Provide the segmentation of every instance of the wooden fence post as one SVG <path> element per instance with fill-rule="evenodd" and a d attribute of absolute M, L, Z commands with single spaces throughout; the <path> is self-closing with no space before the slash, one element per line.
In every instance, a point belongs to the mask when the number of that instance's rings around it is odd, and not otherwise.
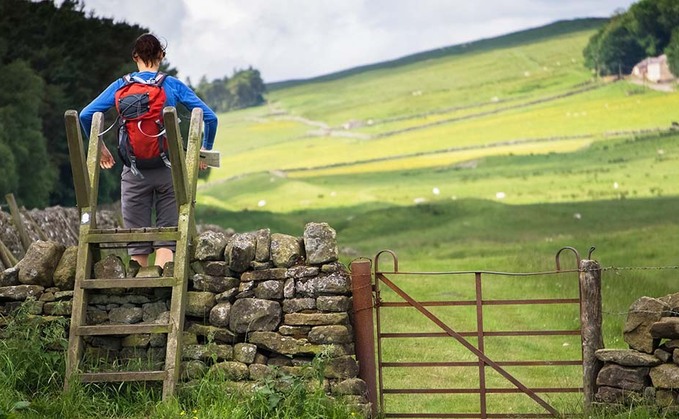
<path fill-rule="evenodd" d="M 356 356 L 359 366 L 359 378 L 366 382 L 367 386 L 368 400 L 371 404 L 372 417 L 376 419 L 378 409 L 377 396 L 374 329 L 373 314 L 373 304 L 371 268 L 370 260 L 358 260 L 351 263 L 352 290 L 353 302 L 355 344 Z"/>
<path fill-rule="evenodd" d="M 5 197 L 7 202 L 9 206 L 11 215 L 17 232 L 20 238 L 24 252 L 25 253 L 31 245 L 32 241 L 29 236 L 27 232 L 21 216 L 21 213 L 19 209 L 14 196 L 11 192 L 5 195 Z"/>
<path fill-rule="evenodd" d="M 15 266 L 18 262 L 18 261 L 4 243 L 0 239 L 0 260 L 5 267 L 6 268 L 10 268 Z"/>
<path fill-rule="evenodd" d="M 604 347 L 602 331 L 602 306 L 601 283 L 601 269 L 599 263 L 593 260 L 581 260 L 580 265 L 579 282 L 581 302 L 580 315 L 581 325 L 583 371 L 583 382 L 584 404 L 585 411 L 590 409 L 597 389 L 596 378 L 603 364 L 595 356 L 595 352 Z"/>

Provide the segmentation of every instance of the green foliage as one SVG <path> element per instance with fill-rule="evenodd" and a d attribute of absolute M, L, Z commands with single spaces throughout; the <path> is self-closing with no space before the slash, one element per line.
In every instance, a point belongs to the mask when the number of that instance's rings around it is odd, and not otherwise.
<path fill-rule="evenodd" d="M 665 48 L 669 43 L 673 32 L 679 25 L 679 4 L 673 0 L 641 0 L 631 6 L 628 13 L 631 17 L 630 25 L 640 42 L 644 47 L 648 55 L 655 56 L 662 54 Z"/>
<path fill-rule="evenodd" d="M 60 317 L 46 317 L 33 315 L 37 302 L 30 299 L 7 317 L 5 325 L 0 334 L 0 419 L 61 417 L 74 418 L 224 418 L 261 419 L 272 418 L 321 418 L 338 419 L 355 417 L 346 405 L 330 398 L 325 394 L 322 384 L 323 379 L 324 357 L 319 357 L 303 370 L 303 376 L 292 376 L 282 373 L 264 382 L 252 392 L 238 389 L 234 383 L 217 373 L 198 381 L 182 386 L 177 399 L 165 403 L 159 402 L 162 388 L 155 383 L 93 383 L 86 385 L 73 384 L 66 393 L 62 389 L 64 381 L 67 319 Z"/>
<path fill-rule="evenodd" d="M 55 167 L 51 164 L 47 151 L 45 138 L 42 132 L 40 115 L 41 98 L 45 89 L 42 80 L 24 60 L 16 60 L 6 65 L 0 64 L 0 85 L 5 86 L 0 92 L 0 160 L 4 163 L 0 165 L 0 195 L 13 192 L 18 199 L 26 205 L 35 207 L 45 205 L 55 182 L 56 174 Z"/>
<path fill-rule="evenodd" d="M 48 393 L 54 393 L 60 391 L 63 384 L 65 366 L 64 357 L 67 342 L 65 336 L 66 319 L 60 317 L 49 319 L 31 315 L 32 309 L 37 302 L 27 301 L 7 319 L 7 324 L 2 331 L 2 339 L 0 343 L 0 405 L 5 412 L 27 407 L 25 402 Z"/>
<path fill-rule="evenodd" d="M 200 81 L 196 89 L 197 94 L 216 112 L 226 112 L 230 110 L 240 109 L 260 105 L 264 103 L 264 95 L 266 88 L 262 79 L 259 71 L 251 67 L 246 70 L 241 70 L 235 71 L 231 78 L 216 79 L 209 83 L 204 76 Z"/>
<path fill-rule="evenodd" d="M 587 414 L 587 419 L 647 419 L 651 418 L 658 419 L 668 419 L 676 417 L 676 413 L 670 409 L 663 409 L 656 406 L 650 405 L 640 397 L 629 406 L 620 405 L 606 406 L 596 406 Z"/>
<path fill-rule="evenodd" d="M 679 74 L 679 27 L 674 31 L 669 44 L 665 51 L 668 59 L 668 64 L 671 72 L 676 75 Z"/>
<path fill-rule="evenodd" d="M 240 109 L 252 106 L 261 105 L 264 101 L 263 95 L 266 89 L 259 71 L 251 68 L 235 72 L 229 81 L 227 86 L 232 96 L 231 109 Z"/>
<path fill-rule="evenodd" d="M 608 24 L 597 32 L 590 40 L 583 52 L 586 66 L 602 75 L 606 75 L 630 72 L 634 65 L 646 56 L 656 56 L 664 53 L 670 44 L 673 32 L 679 25 L 679 4 L 674 0 L 641 0 L 631 6 L 628 12 L 614 16 Z"/>
<path fill-rule="evenodd" d="M 629 18 L 624 15 L 620 15 L 613 18 L 609 24 L 603 28 L 592 37 L 583 52 L 585 59 L 585 65 L 598 72 L 599 75 L 626 74 L 630 72 L 636 63 L 643 59 L 645 55 L 643 47 L 638 39 L 629 27 Z"/>
<path fill-rule="evenodd" d="M 19 189 L 12 190 L 19 198 L 20 203 L 29 206 L 41 206 L 58 203 L 71 206 L 75 201 L 63 119 L 64 110 L 81 109 L 113 80 L 125 72 L 134 70 L 130 55 L 133 41 L 147 29 L 85 15 L 81 1 L 65 0 L 58 6 L 52 1 L 7 0 L 0 2 L 0 66 L 9 66 L 14 69 L 11 81 L 6 74 L 2 83 L 5 92 L 12 91 L 15 97 L 0 101 L 0 107 L 7 108 L 2 124 L 20 124 L 22 132 L 15 131 L 10 142 L 23 144 L 13 148 L 15 173 L 4 173 L 9 179 L 6 183 Z M 103 188 L 113 193 L 100 197 L 103 202 L 115 200 L 119 195 L 116 188 Z M 31 160 L 27 166 L 25 157 L 17 147 L 24 149 L 30 146 Z M 115 184 L 119 180 L 104 174 L 101 182 Z M 19 170 L 30 170 L 34 180 L 23 180 L 24 174 Z M 30 101 L 30 109 L 19 109 L 19 106 L 29 106 L 26 101 Z M 22 113 L 31 121 L 19 120 Z M 3 172 L 11 170 L 3 165 Z M 23 78 L 16 79 L 21 71 Z"/>
<path fill-rule="evenodd" d="M 209 106 L 216 112 L 223 112 L 229 109 L 232 98 L 229 90 L 227 86 L 229 80 L 226 76 L 222 79 L 216 79 L 209 83 L 204 75 L 200 81 L 198 86 L 195 88 L 196 92 L 205 102 Z"/>
<path fill-rule="evenodd" d="M 234 419 L 314 419 L 318 418 L 339 419 L 358 417 L 356 412 L 340 401 L 334 400 L 325 394 L 323 383 L 323 373 L 326 359 L 324 355 L 320 355 L 314 359 L 311 365 L 303 367 L 300 375 L 291 375 L 277 369 L 272 369 L 270 375 L 255 386 L 245 389 L 240 388 L 233 383 L 224 379 L 223 373 L 218 371 L 209 374 L 204 378 L 181 387 L 179 393 L 177 403 L 160 406 L 152 417 L 164 418 L 187 417 L 196 417 L 208 419 L 219 419 L 227 416 Z"/>

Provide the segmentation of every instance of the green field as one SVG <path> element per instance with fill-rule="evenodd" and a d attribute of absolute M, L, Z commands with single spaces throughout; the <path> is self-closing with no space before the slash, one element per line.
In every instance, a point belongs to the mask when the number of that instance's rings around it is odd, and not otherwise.
<path fill-rule="evenodd" d="M 622 328 L 628 306 L 641 295 L 659 297 L 676 291 L 679 188 L 679 131 L 672 129 L 672 121 L 679 121 L 679 96 L 622 81 L 596 80 L 583 65 L 581 51 L 601 21 L 587 20 L 560 23 L 532 31 L 441 50 L 303 82 L 273 85 L 266 106 L 221 115 L 216 148 L 222 151 L 222 168 L 213 170 L 198 191 L 198 222 L 219 224 L 240 231 L 269 227 L 272 231 L 300 235 L 307 221 L 326 221 L 336 229 L 343 263 L 359 257 L 372 257 L 382 248 L 396 251 L 402 271 L 483 270 L 525 272 L 554 270 L 554 255 L 563 246 L 575 246 L 585 258 L 590 246 L 597 246 L 593 256 L 603 265 L 604 330 L 606 347 L 624 347 Z M 547 306 L 515 307 L 491 308 L 485 324 L 489 330 L 572 329 L 578 326 L 577 307 Z M 490 277 L 483 290 L 494 298 L 577 298 L 576 275 L 517 278 Z M 578 337 L 559 337 L 540 342 L 530 338 L 488 338 L 489 357 L 503 360 L 578 359 Z M 385 388 L 473 387 L 478 382 L 478 368 L 418 370 L 396 368 L 385 371 Z M 384 360 L 475 360 L 450 338 L 424 341 L 389 340 L 383 347 Z M 435 278 L 404 275 L 394 280 L 419 300 L 465 299 L 473 289 L 473 276 Z M 478 396 L 388 396 L 387 411 L 476 411 Z M 580 386 L 578 367 L 512 369 L 529 386 Z M 383 309 L 387 331 L 422 330 L 433 331 L 437 328 L 411 309 Z M 496 412 L 536 412 L 535 403 L 517 395 L 489 395 L 489 408 Z M 468 307 L 436 310 L 456 330 L 472 330 L 476 319 Z M 549 399 L 562 411 L 579 411 L 582 402 L 576 394 Z M 490 369 L 487 379 L 491 387 L 511 386 Z M 576 264 L 569 253 L 561 262 L 571 268 Z M 399 298 L 387 291 L 381 297 L 395 301 Z"/>

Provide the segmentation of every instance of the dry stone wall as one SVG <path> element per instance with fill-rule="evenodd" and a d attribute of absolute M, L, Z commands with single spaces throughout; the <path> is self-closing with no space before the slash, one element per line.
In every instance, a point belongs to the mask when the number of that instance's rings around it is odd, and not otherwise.
<path fill-rule="evenodd" d="M 624 338 L 630 349 L 604 349 L 597 351 L 596 356 L 603 364 L 597 378 L 597 388 L 596 401 L 605 404 L 628 404 L 651 403 L 675 413 L 679 413 L 679 292 L 659 298 L 641 297 L 632 304 L 629 310 L 623 332 Z"/>
<path fill-rule="evenodd" d="M 354 338 L 352 323 L 351 277 L 346 267 L 339 262 L 335 231 L 327 223 L 308 223 L 301 237 L 271 232 L 267 229 L 244 233 L 234 233 L 218 228 L 204 229 L 193 244 L 183 339 L 182 380 L 198 379 L 210 371 L 221 371 L 228 380 L 244 383 L 266 379 L 283 374 L 301 375 L 320 354 L 324 362 L 324 389 L 330 394 L 344 398 L 367 409 L 366 384 L 358 378 L 358 366 L 354 354 Z M 33 314 L 48 316 L 70 316 L 76 265 L 77 247 L 53 241 L 35 241 L 17 266 L 5 269 L 0 276 L 0 313 L 7 315 L 28 300 Z M 87 311 L 87 324 L 104 324 L 165 323 L 169 315 L 169 288 L 153 289 L 112 290 L 90 296 Z M 96 336 L 86 339 L 85 363 L 114 364 L 141 358 L 157 367 L 163 364 L 166 335 L 145 334 L 120 337 Z M 164 267 L 140 267 L 133 262 L 125 263 L 118 253 L 108 253 L 93 265 L 93 278 L 123 278 L 172 276 L 172 263 Z"/>
<path fill-rule="evenodd" d="M 31 241 L 40 240 L 42 234 L 49 240 L 59 243 L 65 246 L 76 245 L 78 241 L 79 215 L 78 209 L 58 206 L 41 209 L 21 210 L 22 224 Z M 26 250 L 23 249 L 19 234 L 10 214 L 0 210 L 0 240 L 17 259 L 23 258 Z M 116 209 L 102 209 L 97 212 L 97 220 L 100 228 L 113 228 L 120 227 Z M 4 269 L 5 265 L 0 267 Z"/>

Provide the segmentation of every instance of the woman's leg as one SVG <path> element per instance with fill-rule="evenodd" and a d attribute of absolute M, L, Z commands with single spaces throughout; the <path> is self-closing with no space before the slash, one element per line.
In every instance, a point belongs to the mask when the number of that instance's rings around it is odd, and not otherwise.
<path fill-rule="evenodd" d="M 153 203 L 153 187 L 149 183 L 133 174 L 128 167 L 124 167 L 121 176 L 121 209 L 125 228 L 132 228 L 151 227 L 152 223 L 151 219 L 151 215 Z M 139 243 L 127 250 L 128 254 L 142 266 L 147 266 L 149 254 L 153 252 L 152 243 Z"/>
<path fill-rule="evenodd" d="M 147 266 L 148 264 L 149 255 L 147 254 L 138 254 L 136 255 L 131 255 L 131 259 L 137 262 L 141 266 Z"/>
<path fill-rule="evenodd" d="M 155 265 L 159 266 L 164 269 L 166 262 L 172 262 L 174 257 L 174 251 L 170 248 L 158 248 L 156 250 Z"/>
<path fill-rule="evenodd" d="M 160 175 L 156 180 L 156 189 L 155 194 L 156 200 L 155 204 L 156 214 L 156 226 L 161 227 L 176 227 L 178 223 L 178 212 L 170 169 L 162 168 L 155 173 Z M 165 263 L 174 261 L 175 242 L 155 242 L 157 247 L 156 252 L 155 264 L 164 268 Z"/>

